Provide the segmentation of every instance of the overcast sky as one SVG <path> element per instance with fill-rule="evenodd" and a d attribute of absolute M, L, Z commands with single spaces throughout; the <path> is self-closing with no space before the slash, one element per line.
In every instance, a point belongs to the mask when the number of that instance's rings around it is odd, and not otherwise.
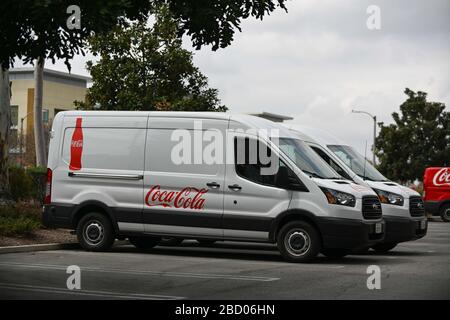
<path fill-rule="evenodd" d="M 387 0 L 383 1 L 347 0 L 294 0 L 287 3 L 288 13 L 279 10 L 262 21 L 251 19 L 242 22 L 242 33 L 236 34 L 234 42 L 228 48 L 213 52 L 207 47 L 195 53 L 195 62 L 208 77 L 212 87 L 218 88 L 222 102 L 227 105 L 231 112 L 250 113 L 263 111 L 292 116 L 294 120 L 289 122 L 322 128 L 353 145 L 363 154 L 366 139 L 370 148 L 372 141 L 372 122 L 368 116 L 350 113 L 353 108 L 362 109 L 376 115 L 380 121 L 390 122 L 392 114 L 405 99 L 404 88 L 428 92 L 430 100 L 444 102 L 449 107 L 450 101 L 450 0 Z M 369 16 L 366 12 L 369 5 L 377 5 L 381 10 L 381 30 L 369 30 L 365 24 Z M 86 74 L 84 64 L 89 58 L 77 57 L 73 64 L 73 73 Z M 45 67 L 65 71 L 63 63 L 52 66 L 49 61 Z M 193 49 L 187 37 L 184 42 L 186 48 Z"/>

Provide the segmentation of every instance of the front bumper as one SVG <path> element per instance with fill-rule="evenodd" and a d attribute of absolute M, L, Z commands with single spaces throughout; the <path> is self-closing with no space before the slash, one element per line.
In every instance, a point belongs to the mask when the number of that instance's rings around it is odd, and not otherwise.
<path fill-rule="evenodd" d="M 383 242 L 390 243 L 397 243 L 419 239 L 425 236 L 427 232 L 428 223 L 425 217 L 417 219 L 413 219 L 406 217 L 384 216 L 383 217 L 386 223 L 386 230 L 385 237 Z"/>
<path fill-rule="evenodd" d="M 323 247 L 326 248 L 336 248 L 354 250 L 372 245 L 380 242 L 384 239 L 385 231 L 385 223 L 383 220 L 371 221 L 364 221 L 351 219 L 335 218 L 318 218 L 318 225 L 322 235 Z M 377 232 L 376 227 L 377 223 L 381 228 L 381 232 Z"/>

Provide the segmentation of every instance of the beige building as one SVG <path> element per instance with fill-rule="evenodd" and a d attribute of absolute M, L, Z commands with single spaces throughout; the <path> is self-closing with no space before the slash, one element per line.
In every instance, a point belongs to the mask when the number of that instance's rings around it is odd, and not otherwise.
<path fill-rule="evenodd" d="M 87 84 L 90 78 L 83 76 L 46 69 L 44 69 L 43 82 L 43 118 L 44 124 L 49 124 L 55 115 L 60 111 L 74 109 L 74 100 L 84 101 L 87 89 Z M 33 68 L 14 68 L 9 70 L 9 74 L 11 85 L 11 105 L 13 129 L 20 130 L 21 119 L 24 120 L 23 128 L 24 134 L 33 129 L 34 82 L 34 72 Z"/>
<path fill-rule="evenodd" d="M 85 101 L 85 97 L 87 90 L 87 85 L 91 78 L 87 77 L 53 70 L 44 69 L 43 80 L 43 118 L 44 126 L 49 127 L 55 115 L 60 111 L 74 109 L 74 101 Z M 34 92 L 35 88 L 34 79 L 34 68 L 14 68 L 9 70 L 9 76 L 11 84 L 11 106 L 12 124 L 11 131 L 12 145 L 11 152 L 16 154 L 20 152 L 20 133 L 22 128 L 24 136 L 29 132 L 33 133 L 34 125 L 33 113 L 34 103 Z M 22 143 L 24 148 L 32 141 L 23 141 Z M 17 143 L 13 143 L 14 139 Z"/>

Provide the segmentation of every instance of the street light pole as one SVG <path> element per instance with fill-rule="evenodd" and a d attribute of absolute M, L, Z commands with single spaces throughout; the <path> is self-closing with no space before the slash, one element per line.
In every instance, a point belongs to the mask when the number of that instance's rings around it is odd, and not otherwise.
<path fill-rule="evenodd" d="M 350 112 L 354 113 L 358 113 L 365 114 L 369 116 L 373 119 L 374 123 L 373 132 L 373 162 L 374 166 L 376 164 L 375 159 L 375 149 L 376 131 L 376 116 L 369 113 L 365 111 L 357 110 L 353 110 Z"/>

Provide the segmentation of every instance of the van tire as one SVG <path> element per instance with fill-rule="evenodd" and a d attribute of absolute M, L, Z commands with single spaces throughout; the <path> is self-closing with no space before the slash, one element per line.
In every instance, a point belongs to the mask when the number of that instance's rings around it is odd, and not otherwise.
<path fill-rule="evenodd" d="M 317 256 L 321 249 L 321 238 L 317 230 L 310 223 L 303 221 L 293 221 L 284 225 L 279 231 L 277 235 L 277 246 L 282 256 L 286 261 L 298 263 L 302 263 L 309 262 Z"/>
<path fill-rule="evenodd" d="M 129 237 L 129 242 L 134 245 L 137 249 L 142 250 L 148 250 L 154 247 L 160 243 L 161 239 L 162 238 L 157 237 L 143 236 L 138 236 L 136 237 Z"/>
<path fill-rule="evenodd" d="M 337 259 L 342 258 L 350 253 L 350 250 L 346 249 L 336 248 L 323 248 L 321 252 L 322 254 L 328 258 L 335 259 Z"/>
<path fill-rule="evenodd" d="M 110 249 L 114 242 L 115 238 L 115 232 L 111 221 L 108 217 L 101 213 L 96 212 L 92 212 L 83 216 L 78 223 L 76 231 L 78 240 L 82 248 L 88 251 L 106 251 Z"/>
<path fill-rule="evenodd" d="M 391 250 L 397 246 L 397 243 L 378 243 L 372 247 L 375 252 L 378 253 L 386 253 Z"/>
<path fill-rule="evenodd" d="M 443 221 L 446 222 L 450 222 L 450 204 L 444 204 L 440 209 L 440 215 Z"/>

